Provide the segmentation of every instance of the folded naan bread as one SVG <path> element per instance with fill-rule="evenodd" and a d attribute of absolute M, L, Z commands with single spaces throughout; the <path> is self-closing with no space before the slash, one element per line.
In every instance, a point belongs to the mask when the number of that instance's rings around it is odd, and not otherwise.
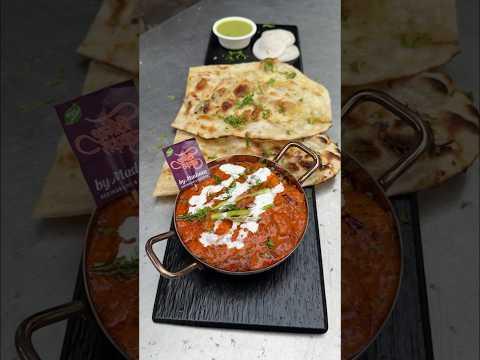
<path fill-rule="evenodd" d="M 459 52 L 455 0 L 430 0 L 426 1 L 412 0 L 342 0 L 342 65 L 342 86 L 353 86 L 413 75 L 448 62 L 453 56 Z"/>
<path fill-rule="evenodd" d="M 192 67 L 189 72 L 184 101 L 172 125 L 175 128 L 206 138 L 216 138 L 224 136 L 232 136 L 279 140 L 297 139 L 325 132 L 331 125 L 331 115 L 330 98 L 327 89 L 320 84 L 310 79 L 291 65 L 270 60 L 231 65 L 216 65 Z"/>
<path fill-rule="evenodd" d="M 138 38 L 140 33 L 144 31 L 144 26 L 138 13 L 139 5 L 139 0 L 103 0 L 101 7 L 92 24 L 85 38 L 80 45 L 78 49 L 79 53 L 87 57 L 119 68 L 132 73 L 138 74 L 138 64 L 139 60 L 138 51 Z"/>
<path fill-rule="evenodd" d="M 449 77 L 441 72 L 425 72 L 410 78 L 374 84 L 367 87 L 383 90 L 412 109 L 418 112 L 431 130 L 433 137 L 433 144 L 392 186 L 388 191 L 389 195 L 413 192 L 438 185 L 454 175 L 466 170 L 477 157 L 479 149 L 479 113 L 467 95 L 457 89 Z M 343 148 L 359 160 L 375 178 L 379 178 L 383 173 L 411 150 L 417 141 L 416 135 L 412 128 L 388 111 L 373 103 L 363 103 L 342 120 L 342 140 Z M 342 96 L 347 97 L 362 87 L 342 88 Z"/>
<path fill-rule="evenodd" d="M 231 136 L 214 139 L 204 139 L 193 135 L 183 131 L 179 130 L 176 134 L 174 141 L 176 143 L 190 138 L 195 137 L 204 156 L 207 161 L 212 161 L 219 158 L 236 154 L 249 154 L 263 156 L 272 159 L 288 141 L 270 140 L 260 140 L 245 138 L 240 138 Z M 341 163 L 340 156 L 340 152 L 336 144 L 332 142 L 328 136 L 323 134 L 319 134 L 314 136 L 297 140 L 319 153 L 324 166 L 313 174 L 305 181 L 304 186 L 308 186 L 321 183 L 333 177 L 338 173 Z M 292 147 L 284 156 L 280 164 L 290 171 L 297 179 L 313 165 L 313 161 L 311 157 L 302 151 Z M 166 162 L 163 167 L 154 192 L 154 196 L 166 196 L 178 194 L 178 188 L 171 172 Z"/>
<path fill-rule="evenodd" d="M 90 213 L 95 205 L 94 201 L 79 165 L 78 161 L 72 150 L 66 137 L 62 134 L 58 144 L 54 162 L 47 176 L 39 199 L 34 210 L 34 218 L 45 218 L 75 216 Z M 131 79 L 133 75 L 107 65 L 91 61 L 83 88 L 82 93 L 86 94 L 117 83 Z"/>

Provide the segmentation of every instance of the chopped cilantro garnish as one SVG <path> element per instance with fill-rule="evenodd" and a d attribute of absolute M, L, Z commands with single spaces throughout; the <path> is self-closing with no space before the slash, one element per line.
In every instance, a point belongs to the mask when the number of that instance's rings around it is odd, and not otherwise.
<path fill-rule="evenodd" d="M 247 95 L 241 100 L 236 103 L 237 108 L 243 108 L 244 106 L 251 105 L 254 103 L 253 98 L 254 94 L 252 93 L 251 93 Z"/>
<path fill-rule="evenodd" d="M 263 210 L 265 211 L 269 209 L 273 208 L 273 204 L 270 204 L 263 206 L 262 209 Z"/>
<path fill-rule="evenodd" d="M 242 50 L 230 50 L 232 51 L 228 51 L 226 55 L 224 57 L 228 62 L 232 62 L 245 60 L 247 57 Z"/>
<path fill-rule="evenodd" d="M 267 85 L 272 86 L 275 82 L 276 80 L 273 78 L 271 78 L 267 81 Z"/>
<path fill-rule="evenodd" d="M 222 212 L 238 210 L 240 209 L 235 205 L 237 204 L 227 204 L 222 206 L 221 205 L 221 210 Z"/>
<path fill-rule="evenodd" d="M 275 25 L 271 24 L 264 24 L 263 23 L 262 28 L 272 29 L 275 28 Z"/>
<path fill-rule="evenodd" d="M 221 177 L 218 177 L 220 176 L 214 174 L 212 177 L 214 180 L 216 184 L 220 184 L 222 181 Z"/>
<path fill-rule="evenodd" d="M 245 139 L 246 147 L 249 148 L 251 144 L 251 141 L 248 135 L 248 132 L 245 136 Z"/>
<path fill-rule="evenodd" d="M 291 71 L 289 72 L 282 72 L 282 76 L 283 75 L 288 79 L 292 79 L 296 77 L 297 73 L 295 71 Z"/>
<path fill-rule="evenodd" d="M 200 220 L 206 217 L 208 213 L 209 213 L 211 209 L 209 207 L 205 207 L 196 211 L 195 213 L 190 214 L 188 213 L 183 215 L 177 216 L 177 219 L 180 220 L 192 221 L 196 220 Z"/>
<path fill-rule="evenodd" d="M 224 117 L 224 122 L 233 127 L 234 128 L 238 128 L 242 127 L 245 123 L 245 119 L 235 115 L 230 115 L 225 118 Z"/>
<path fill-rule="evenodd" d="M 264 119 L 268 119 L 270 117 L 271 113 L 272 112 L 268 109 L 264 109 L 262 112 L 262 118 Z"/>
<path fill-rule="evenodd" d="M 168 95 L 167 98 L 172 101 L 176 100 L 176 96 L 172 95 Z"/>
<path fill-rule="evenodd" d="M 272 240 L 271 238 L 268 238 L 266 242 L 265 241 L 266 246 L 270 249 L 273 249 L 275 245 Z"/>
<path fill-rule="evenodd" d="M 265 59 L 267 60 L 263 60 L 263 70 L 266 72 L 274 72 L 275 69 L 274 62 L 272 59 Z"/>
<path fill-rule="evenodd" d="M 96 262 L 89 270 L 95 273 L 103 275 L 113 276 L 125 278 L 138 274 L 139 264 L 139 260 L 138 256 L 133 256 L 129 258 L 125 256 L 115 258 L 112 262 Z"/>

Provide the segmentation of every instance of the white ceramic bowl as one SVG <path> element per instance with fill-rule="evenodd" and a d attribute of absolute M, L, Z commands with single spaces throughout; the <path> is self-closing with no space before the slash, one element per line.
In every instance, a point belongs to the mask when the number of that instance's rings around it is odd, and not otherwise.
<path fill-rule="evenodd" d="M 216 21 L 213 26 L 213 30 L 214 34 L 218 37 L 220 44 L 224 47 L 228 49 L 235 50 L 246 48 L 249 44 L 253 35 L 257 32 L 257 27 L 255 23 L 251 20 L 247 18 L 243 17 L 232 16 L 223 18 Z M 249 23 L 253 29 L 247 34 L 242 36 L 236 37 L 227 36 L 220 34 L 217 30 L 218 26 L 222 23 L 231 20 L 240 20 Z"/>

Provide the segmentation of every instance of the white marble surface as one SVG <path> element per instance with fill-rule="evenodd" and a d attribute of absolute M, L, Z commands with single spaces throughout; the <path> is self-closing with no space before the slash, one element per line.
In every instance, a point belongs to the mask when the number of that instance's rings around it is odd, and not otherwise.
<path fill-rule="evenodd" d="M 153 323 L 151 318 L 158 279 L 158 274 L 144 254 L 144 244 L 148 237 L 169 229 L 173 208 L 173 200 L 154 200 L 151 195 L 161 167 L 164 161 L 157 144 L 161 135 L 166 135 L 166 144 L 173 139 L 173 131 L 169 128 L 182 100 L 188 66 L 203 64 L 210 28 L 215 19 L 232 14 L 250 17 L 257 22 L 295 24 L 299 27 L 305 73 L 325 84 L 331 93 L 334 119 L 334 127 L 328 132 L 335 140 L 339 141 L 340 69 L 339 5 L 332 2 L 324 1 L 305 1 L 301 7 L 298 2 L 284 1 L 203 1 L 163 23 L 141 36 L 141 69 L 140 73 L 141 95 L 141 143 L 140 166 L 141 180 L 140 203 L 141 272 L 140 289 L 140 345 L 141 359 L 175 358 L 180 359 L 242 359 L 297 359 L 314 360 L 318 359 L 335 360 L 340 358 L 340 179 L 317 186 L 316 192 L 329 324 L 328 333 L 321 335 L 293 334 L 192 327 Z M 157 246 L 159 254 L 163 254 L 165 243 Z M 168 95 L 176 95 L 176 101 L 168 101 Z"/>

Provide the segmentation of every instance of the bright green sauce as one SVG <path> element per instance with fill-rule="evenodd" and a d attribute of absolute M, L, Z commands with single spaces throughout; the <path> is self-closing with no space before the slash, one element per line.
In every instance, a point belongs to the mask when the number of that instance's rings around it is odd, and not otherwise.
<path fill-rule="evenodd" d="M 228 20 L 221 23 L 217 27 L 217 31 L 221 34 L 225 36 L 233 37 L 237 37 L 244 36 L 248 34 L 253 30 L 251 24 L 241 20 Z"/>

